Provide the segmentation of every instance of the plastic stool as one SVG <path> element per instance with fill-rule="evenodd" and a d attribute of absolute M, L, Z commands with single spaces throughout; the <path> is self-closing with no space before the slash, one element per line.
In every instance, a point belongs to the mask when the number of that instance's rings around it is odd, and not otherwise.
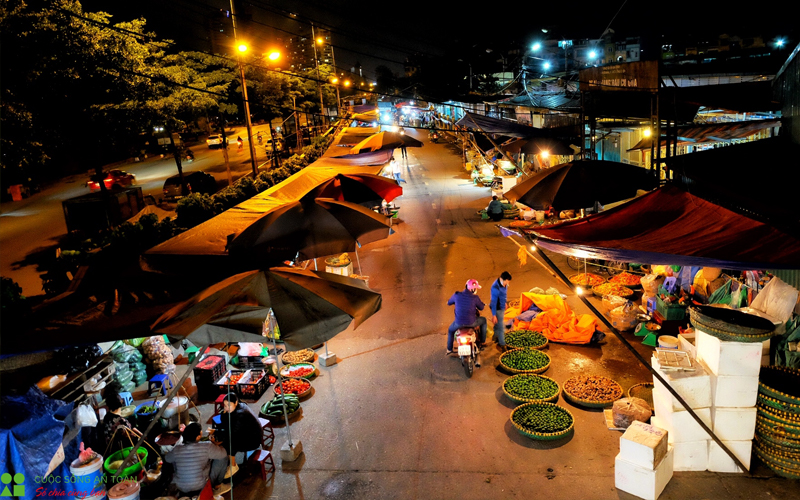
<path fill-rule="evenodd" d="M 262 480 L 266 482 L 269 472 L 274 477 L 276 469 L 270 452 L 265 450 L 256 450 L 250 458 L 250 463 L 260 466 L 261 470 Z"/>
<path fill-rule="evenodd" d="M 221 394 L 215 399 L 214 406 L 214 416 L 219 415 L 223 410 L 224 400 L 226 396 L 225 394 Z"/>
<path fill-rule="evenodd" d="M 167 374 L 161 374 L 153 376 L 149 381 L 148 388 L 148 394 L 151 394 L 154 388 L 158 389 L 159 393 L 160 391 L 163 396 L 166 396 L 168 391 L 172 388 L 172 382 Z"/>
<path fill-rule="evenodd" d="M 133 400 L 132 395 L 130 392 L 122 392 L 118 393 L 120 397 L 124 402 L 124 406 L 129 406 L 133 404 Z"/>
<path fill-rule="evenodd" d="M 265 449 L 273 444 L 275 436 L 273 428 L 270 421 L 262 418 L 258 418 L 262 431 L 262 448 Z M 269 441 L 269 444 L 266 443 Z"/>

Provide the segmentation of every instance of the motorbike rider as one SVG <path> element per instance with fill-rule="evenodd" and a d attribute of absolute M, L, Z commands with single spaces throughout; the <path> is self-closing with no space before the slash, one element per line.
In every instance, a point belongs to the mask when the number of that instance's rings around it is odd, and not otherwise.
<path fill-rule="evenodd" d="M 471 279 L 466 282 L 464 290 L 455 292 L 447 302 L 448 305 L 455 305 L 455 320 L 450 326 L 448 330 L 447 347 L 446 356 L 452 354 L 453 350 L 454 334 L 460 328 L 473 328 L 479 325 L 480 329 L 477 342 L 479 347 L 482 347 L 486 340 L 487 328 L 487 323 L 486 318 L 480 316 L 480 312 L 486 307 L 476 293 L 481 287 L 476 279 Z"/>

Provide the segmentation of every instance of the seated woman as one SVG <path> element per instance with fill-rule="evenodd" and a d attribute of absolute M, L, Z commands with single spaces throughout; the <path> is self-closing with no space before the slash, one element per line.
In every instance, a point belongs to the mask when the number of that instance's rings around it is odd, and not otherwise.
<path fill-rule="evenodd" d="M 103 435 L 106 446 L 109 450 L 114 451 L 121 449 L 127 446 L 131 446 L 128 441 L 128 433 L 132 434 L 131 438 L 136 438 L 141 437 L 142 433 L 133 427 L 128 420 L 120 415 L 122 407 L 126 405 L 116 389 L 112 386 L 103 391 L 108 410 L 102 422 Z"/>
<path fill-rule="evenodd" d="M 261 425 L 258 419 L 249 408 L 247 404 L 241 403 L 235 394 L 228 394 L 223 400 L 223 411 L 220 415 L 220 422 L 211 432 L 210 436 L 212 440 L 225 448 L 229 455 L 236 456 L 236 463 L 242 463 L 246 457 L 246 453 L 258 449 L 262 443 L 262 432 Z"/>

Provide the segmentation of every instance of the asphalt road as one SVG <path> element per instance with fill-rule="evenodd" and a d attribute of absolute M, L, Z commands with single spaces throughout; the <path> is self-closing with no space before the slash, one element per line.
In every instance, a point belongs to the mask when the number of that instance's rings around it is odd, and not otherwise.
<path fill-rule="evenodd" d="M 87 173 L 68 177 L 19 202 L 5 202 L 0 205 L 0 275 L 11 278 L 22 286 L 24 294 L 30 296 L 43 293 L 40 275 L 44 273 L 40 266 L 43 261 L 55 258 L 55 252 L 67 231 L 62 208 L 62 201 L 89 193 L 86 183 L 91 174 Z M 117 168 L 134 174 L 144 196 L 151 195 L 159 199 L 165 179 L 178 173 L 174 158 L 169 154 L 162 158 L 152 157 L 143 161 L 107 166 L 106 169 Z M 183 172 L 202 170 L 212 174 L 217 181 L 218 188 L 226 187 L 228 177 L 221 149 L 210 149 L 203 143 L 189 145 L 195 155 L 193 162 L 182 161 Z M 245 128 L 236 128 L 226 131 L 234 143 L 228 148 L 231 173 L 233 180 L 252 172 L 247 142 L 239 152 L 235 141 L 237 136 L 247 137 Z M 257 166 L 267 160 L 263 147 L 256 146 Z M 253 132 L 263 131 L 268 136 L 268 125 L 256 125 Z"/>
<path fill-rule="evenodd" d="M 460 151 L 446 144 L 431 144 L 415 131 L 408 131 L 427 143 L 420 149 L 408 149 L 409 160 L 404 167 L 404 195 L 396 200 L 401 212 L 395 235 L 360 248 L 361 274 L 369 276 L 369 286 L 382 294 L 382 309 L 358 328 L 342 332 L 327 344 L 341 361 L 330 368 L 322 367 L 313 384 L 313 395 L 302 402 L 302 415 L 291 424 L 292 437 L 302 441 L 304 452 L 297 461 L 282 463 L 278 451 L 287 439 L 286 427 L 277 428 L 273 450 L 278 474 L 265 485 L 255 474 L 233 490 L 233 499 L 484 499 L 491 498 L 634 499 L 614 488 L 614 458 L 618 452 L 620 432 L 607 430 L 601 410 L 582 409 L 560 399 L 558 403 L 575 416 L 575 433 L 569 438 L 551 442 L 534 441 L 520 435 L 508 421 L 513 405 L 502 393 L 501 383 L 509 376 L 498 369 L 499 352 L 493 345 L 483 352 L 483 365 L 467 380 L 457 357 L 445 357 L 446 330 L 454 315 L 446 300 L 472 277 L 484 286 L 479 295 L 488 302 L 490 284 L 506 269 L 514 276 L 508 292 L 509 300 L 534 287 L 569 289 L 531 259 L 522 268 L 516 258 L 517 246 L 501 235 L 492 222 L 481 221 L 475 212 L 488 205 L 490 189 L 473 186 L 461 166 Z M 561 384 L 578 373 L 605 375 L 617 380 L 624 388 L 653 379 L 618 339 L 609 334 L 602 343 L 582 346 L 551 344 L 546 350 L 553 362 L 545 374 Z M 776 478 L 762 467 L 755 470 L 759 479 L 712 473 L 676 473 L 660 500 L 700 499 L 800 498 L 800 492 L 792 481 Z M 630 333 L 625 336 L 646 359 L 653 351 Z M 577 313 L 589 312 L 579 299 L 569 293 L 568 304 Z M 565 270 L 565 258 L 554 255 L 556 262 Z M 210 418 L 211 404 L 203 408 Z M 271 397 L 269 390 L 260 403 Z"/>

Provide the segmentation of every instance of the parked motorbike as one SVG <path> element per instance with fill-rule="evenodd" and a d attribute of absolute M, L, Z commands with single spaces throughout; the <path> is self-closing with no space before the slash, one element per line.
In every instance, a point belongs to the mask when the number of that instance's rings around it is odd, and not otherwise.
<path fill-rule="evenodd" d="M 458 329 L 456 333 L 456 344 L 458 347 L 458 353 L 467 378 L 471 378 L 475 367 L 480 367 L 479 355 L 480 351 L 477 344 L 477 338 L 480 326 L 474 327 L 463 327 Z"/>
<path fill-rule="evenodd" d="M 190 150 L 188 148 L 185 152 L 185 161 L 191 162 L 192 161 L 195 159 L 194 153 Z"/>
<path fill-rule="evenodd" d="M 438 133 L 434 132 L 430 135 L 430 141 L 433 143 L 438 143 L 439 137 Z"/>

